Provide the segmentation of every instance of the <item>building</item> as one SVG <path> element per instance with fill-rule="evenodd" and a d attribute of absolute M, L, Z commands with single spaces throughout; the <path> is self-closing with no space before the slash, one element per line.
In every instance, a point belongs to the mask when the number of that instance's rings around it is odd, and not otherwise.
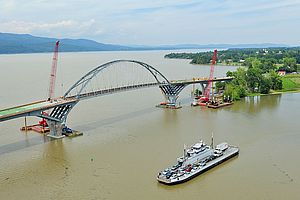
<path fill-rule="evenodd" d="M 282 76 L 286 75 L 286 71 L 284 70 L 278 70 L 278 75 Z"/>

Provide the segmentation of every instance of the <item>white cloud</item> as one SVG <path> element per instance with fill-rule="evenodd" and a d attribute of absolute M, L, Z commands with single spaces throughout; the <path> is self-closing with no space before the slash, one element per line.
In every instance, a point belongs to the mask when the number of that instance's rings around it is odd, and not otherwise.
<path fill-rule="evenodd" d="M 299 28 L 296 23 L 300 20 L 300 0 L 257 0 L 247 1 L 225 0 L 153 0 L 149 1 L 143 0 L 112 0 L 108 1 L 88 0 L 34 0 L 30 1 L 22 0 L 0 0 L 0 10 L 1 14 L 0 27 L 1 32 L 29 33 L 42 36 L 55 37 L 87 38 L 96 40 L 100 42 L 128 44 L 159 44 L 182 43 L 211 43 L 264 42 L 266 37 L 273 40 L 269 42 L 298 43 Z M 286 32 L 284 36 L 274 32 L 274 26 L 278 29 L 293 30 Z"/>
<path fill-rule="evenodd" d="M 3 14 L 6 14 L 10 12 L 14 9 L 16 8 L 16 4 L 14 0 L 8 0 L 4 1 L 0 1 L 0 10 L 3 16 Z"/>
<path fill-rule="evenodd" d="M 104 33 L 96 24 L 95 18 L 90 20 L 78 22 L 73 20 L 64 20 L 52 23 L 38 23 L 34 22 L 16 21 L 4 22 L 0 22 L 0 32 L 23 33 L 27 33 L 34 34 L 42 36 L 57 37 L 83 37 L 86 35 L 90 36 L 93 35 L 98 35 Z"/>
<path fill-rule="evenodd" d="M 62 28 L 71 27 L 77 24 L 74 21 L 70 20 L 64 20 L 59 22 L 53 23 L 38 23 L 34 22 L 16 21 L 4 22 L 0 23 L 0 31 L 2 32 L 6 32 L 25 33 L 30 33 L 43 30 L 42 31 L 58 28 Z"/>

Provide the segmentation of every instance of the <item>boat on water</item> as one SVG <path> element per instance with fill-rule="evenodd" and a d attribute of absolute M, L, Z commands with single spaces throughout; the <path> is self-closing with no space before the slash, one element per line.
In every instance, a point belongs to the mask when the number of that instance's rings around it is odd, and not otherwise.
<path fill-rule="evenodd" d="M 213 147 L 213 137 L 211 146 L 205 144 L 202 140 L 198 143 L 195 144 L 189 148 L 184 147 L 184 152 L 182 157 L 177 158 L 177 163 L 174 165 L 158 173 L 157 180 L 162 183 L 169 185 L 177 184 L 185 182 L 201 174 L 210 169 L 231 158 L 239 154 L 239 148 L 234 146 L 229 145 L 228 143 L 224 142 Z"/>

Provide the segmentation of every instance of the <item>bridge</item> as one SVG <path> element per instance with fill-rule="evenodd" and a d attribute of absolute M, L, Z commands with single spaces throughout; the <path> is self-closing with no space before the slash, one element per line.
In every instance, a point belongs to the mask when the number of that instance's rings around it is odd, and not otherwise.
<path fill-rule="evenodd" d="M 76 83 L 71 86 L 63 96 L 55 99 L 38 101 L 27 104 L 1 110 L 0 111 L 0 122 L 26 116 L 35 116 L 46 119 L 49 126 L 50 132 L 48 135 L 54 138 L 58 138 L 62 137 L 62 130 L 65 126 L 66 120 L 68 115 L 71 110 L 79 101 L 100 96 L 144 88 L 158 86 L 161 90 L 166 100 L 166 103 L 171 106 L 175 106 L 180 92 L 187 86 L 191 84 L 201 84 L 203 94 L 208 84 L 208 78 L 195 78 L 184 80 L 177 80 L 169 81 L 163 74 L 153 67 L 143 62 L 132 60 L 115 60 L 99 66 L 90 71 L 79 79 Z M 222 81 L 229 81 L 233 79 L 230 77 L 215 78 L 211 81 L 215 82 Z"/>

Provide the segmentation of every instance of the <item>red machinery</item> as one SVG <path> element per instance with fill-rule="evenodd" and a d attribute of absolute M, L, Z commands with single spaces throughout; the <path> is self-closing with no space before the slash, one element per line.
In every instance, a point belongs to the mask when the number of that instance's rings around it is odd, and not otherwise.
<path fill-rule="evenodd" d="M 40 122 L 39 120 L 39 125 L 43 127 L 47 127 L 48 125 L 45 119 L 43 118 Z M 48 113 L 44 112 L 42 112 L 43 115 L 48 116 Z"/>
<path fill-rule="evenodd" d="M 213 53 L 212 59 L 210 71 L 210 74 L 208 82 L 207 88 L 205 89 L 204 96 L 200 98 L 200 102 L 204 103 L 209 102 L 210 98 L 210 91 L 212 84 L 213 77 L 215 64 L 216 64 L 217 56 L 217 50 L 214 50 L 214 55 Z"/>

